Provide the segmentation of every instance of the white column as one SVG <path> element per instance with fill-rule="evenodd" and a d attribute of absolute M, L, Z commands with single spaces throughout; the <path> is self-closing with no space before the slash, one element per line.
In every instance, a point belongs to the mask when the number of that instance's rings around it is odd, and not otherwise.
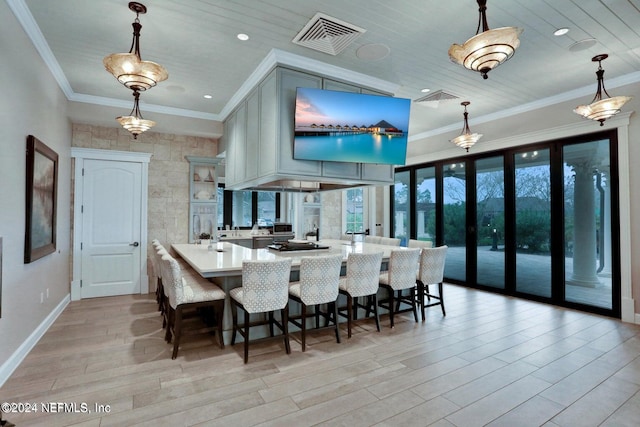
<path fill-rule="evenodd" d="M 424 228 L 425 222 L 424 218 L 425 216 L 425 211 L 418 211 L 416 220 L 417 222 L 417 238 L 423 237 L 426 236 L 425 227 Z"/>
<path fill-rule="evenodd" d="M 575 173 L 574 198 L 574 234 L 573 257 L 573 273 L 568 282 L 574 285 L 594 287 L 600 283 L 597 276 L 596 247 L 595 204 L 593 177 L 593 165 L 589 162 L 572 165 Z"/>
<path fill-rule="evenodd" d="M 603 174 L 602 186 L 604 190 L 604 212 L 601 214 L 604 215 L 604 221 L 603 228 L 600 232 L 600 238 L 603 239 L 604 267 L 599 274 L 602 276 L 611 277 L 612 273 L 612 255 L 611 226 L 611 189 L 609 175 L 608 171 Z"/>

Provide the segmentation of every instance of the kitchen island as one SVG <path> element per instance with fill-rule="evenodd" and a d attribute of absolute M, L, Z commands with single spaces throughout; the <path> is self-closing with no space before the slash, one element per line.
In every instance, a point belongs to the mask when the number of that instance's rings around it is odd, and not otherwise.
<path fill-rule="evenodd" d="M 383 262 L 387 261 L 392 250 L 402 247 L 359 242 L 352 246 L 349 241 L 325 239 L 315 243 L 330 247 L 326 249 L 279 252 L 268 248 L 251 249 L 228 242 L 213 243 L 210 251 L 207 244 L 173 244 L 171 248 L 197 272 L 205 278 L 241 277 L 243 260 L 268 260 L 280 257 L 292 258 L 292 271 L 298 271 L 301 257 L 333 254 L 342 256 L 344 264 L 350 253 L 366 253 L 383 251 Z"/>
<path fill-rule="evenodd" d="M 227 242 L 213 243 L 210 251 L 207 244 L 175 244 L 171 246 L 174 252 L 187 262 L 197 273 L 215 283 L 228 293 L 231 289 L 242 285 L 242 260 L 267 260 L 285 257 L 292 259 L 291 279 L 296 281 L 302 257 L 327 255 L 332 254 L 341 255 L 345 266 L 347 258 L 350 253 L 360 253 L 383 252 L 383 264 L 381 268 L 385 269 L 392 250 L 405 250 L 401 247 L 359 242 L 353 245 L 348 241 L 340 240 L 324 239 L 314 243 L 329 247 L 326 249 L 279 252 L 269 248 L 251 249 Z M 230 342 L 232 327 L 232 321 L 230 305 L 227 296 L 223 324 L 225 344 Z M 256 332 L 255 337 L 267 335 L 266 327 L 264 331 Z M 298 307 L 293 304 L 290 308 L 291 313 L 297 313 Z M 385 313 L 384 309 L 380 309 L 380 314 Z"/>

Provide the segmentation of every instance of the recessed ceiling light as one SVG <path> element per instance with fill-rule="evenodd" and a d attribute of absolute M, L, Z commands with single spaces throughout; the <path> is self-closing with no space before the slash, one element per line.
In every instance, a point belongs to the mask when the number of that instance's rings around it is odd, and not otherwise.
<path fill-rule="evenodd" d="M 244 41 L 249 40 L 249 36 L 247 34 L 241 33 L 237 35 L 237 38 L 242 41 Z"/>
<path fill-rule="evenodd" d="M 430 91 L 430 89 L 428 88 L 425 88 L 421 89 L 422 94 L 423 93 L 426 93 Z"/>
<path fill-rule="evenodd" d="M 560 28 L 553 32 L 555 33 L 552 33 L 556 36 L 561 36 L 566 34 L 569 32 L 569 28 L 565 28 L 567 27 L 563 28 Z"/>
<path fill-rule="evenodd" d="M 203 96 L 205 97 L 203 98 L 208 99 L 212 99 L 212 95 L 207 94 Z"/>

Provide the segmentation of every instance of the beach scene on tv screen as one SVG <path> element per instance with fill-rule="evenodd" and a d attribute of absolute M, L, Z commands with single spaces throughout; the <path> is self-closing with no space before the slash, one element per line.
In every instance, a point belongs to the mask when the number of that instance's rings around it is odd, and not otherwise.
<path fill-rule="evenodd" d="M 406 154 L 410 109 L 410 99 L 307 88 L 298 88 L 296 96 L 295 121 L 294 158 L 299 159 L 347 162 L 404 165 L 406 161 Z"/>

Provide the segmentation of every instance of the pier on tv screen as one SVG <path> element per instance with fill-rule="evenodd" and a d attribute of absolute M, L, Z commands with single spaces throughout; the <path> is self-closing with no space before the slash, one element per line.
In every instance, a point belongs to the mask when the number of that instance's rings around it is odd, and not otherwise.
<path fill-rule="evenodd" d="M 293 155 L 294 159 L 402 165 L 406 164 L 406 155 L 410 109 L 410 99 L 308 88 L 297 88 L 295 111 L 295 131 Z"/>

